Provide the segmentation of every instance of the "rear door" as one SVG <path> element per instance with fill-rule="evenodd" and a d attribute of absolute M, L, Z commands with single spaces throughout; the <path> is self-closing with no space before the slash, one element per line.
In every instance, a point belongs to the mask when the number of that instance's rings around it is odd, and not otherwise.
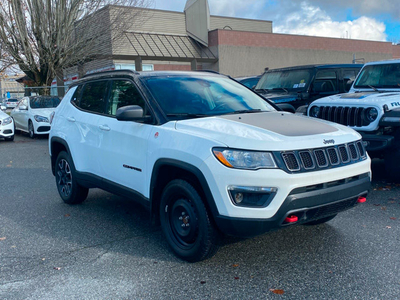
<path fill-rule="evenodd" d="M 106 100 L 108 89 L 109 80 L 98 80 L 78 86 L 70 102 L 74 105 L 65 113 L 66 125 L 65 131 L 68 138 L 68 142 L 74 161 L 76 169 L 81 172 L 93 174 L 99 176 L 100 174 L 100 167 L 99 162 L 101 154 L 101 136 L 102 132 L 98 125 L 102 118 L 106 118 L 105 114 Z"/>

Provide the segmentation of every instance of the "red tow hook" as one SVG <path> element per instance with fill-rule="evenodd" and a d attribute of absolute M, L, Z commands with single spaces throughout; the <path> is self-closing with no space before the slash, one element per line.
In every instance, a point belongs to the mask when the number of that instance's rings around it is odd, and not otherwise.
<path fill-rule="evenodd" d="M 285 218 L 285 222 L 288 223 L 293 223 L 298 221 L 298 217 L 294 215 L 290 216 L 289 216 Z"/>
<path fill-rule="evenodd" d="M 357 203 L 365 203 L 366 201 L 366 197 L 361 196 L 359 197 L 358 198 Z"/>

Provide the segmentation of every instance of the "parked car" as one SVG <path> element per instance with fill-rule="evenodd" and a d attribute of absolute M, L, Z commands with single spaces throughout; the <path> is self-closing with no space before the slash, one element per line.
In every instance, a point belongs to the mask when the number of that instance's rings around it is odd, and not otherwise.
<path fill-rule="evenodd" d="M 31 96 L 29 97 L 23 97 L 16 107 L 11 111 L 10 116 L 14 119 L 15 125 L 15 129 L 22 131 L 27 132 L 32 139 L 36 135 L 49 134 L 51 126 L 49 120 L 51 114 L 60 103 L 60 98 L 53 96 Z"/>
<path fill-rule="evenodd" d="M 0 110 L 0 138 L 4 138 L 7 141 L 13 141 L 14 139 L 14 124 L 12 119 L 9 115 L 4 112 Z"/>
<path fill-rule="evenodd" d="M 366 144 L 366 148 L 371 157 L 384 158 L 386 170 L 389 177 L 396 181 L 400 181 L 400 174 L 399 170 L 400 160 L 400 60 L 390 60 L 388 61 L 372 62 L 365 64 L 353 85 L 349 93 L 337 95 L 320 99 L 314 102 L 308 109 L 308 115 L 314 117 L 339 123 L 350 127 L 358 131 L 362 136 Z"/>
<path fill-rule="evenodd" d="M 3 100 L 3 103 L 6 107 L 6 109 L 11 109 L 16 107 L 19 101 L 17 98 L 11 98 Z"/>
<path fill-rule="evenodd" d="M 327 64 L 325 65 L 311 65 L 290 67 L 270 70 L 266 71 L 261 78 L 255 88 L 255 91 L 259 93 L 264 97 L 276 103 L 284 103 L 292 106 L 294 111 L 301 106 L 308 105 L 316 99 L 330 95 L 346 92 L 350 89 L 351 85 L 362 66 L 361 64 Z"/>
<path fill-rule="evenodd" d="M 89 75 L 72 85 L 52 117 L 49 146 L 53 174 L 60 197 L 67 204 L 79 204 L 87 198 L 89 188 L 98 187 L 116 194 L 137 200 L 150 210 L 151 218 L 160 223 L 169 246 L 178 257 L 193 262 L 212 256 L 217 249 L 220 233 L 248 237 L 295 224 L 315 225 L 329 221 L 342 211 L 363 202 L 370 187 L 370 160 L 365 151 L 359 134 L 349 128 L 336 124 L 275 110 L 274 105 L 254 92 L 228 77 L 207 72 L 139 72 L 120 70 Z"/>
<path fill-rule="evenodd" d="M 259 75 L 255 76 L 239 77 L 235 78 L 235 80 L 236 80 L 249 88 L 254 89 L 261 77 L 261 75 Z"/>

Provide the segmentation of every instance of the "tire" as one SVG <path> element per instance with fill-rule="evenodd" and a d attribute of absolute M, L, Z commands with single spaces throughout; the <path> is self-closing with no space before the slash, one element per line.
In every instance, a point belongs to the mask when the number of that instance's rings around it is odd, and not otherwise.
<path fill-rule="evenodd" d="M 78 204 L 83 202 L 87 198 L 88 192 L 88 188 L 83 187 L 79 185 L 76 179 L 76 172 L 74 167 L 73 162 L 69 154 L 63 151 L 59 153 L 59 154 L 56 160 L 55 167 L 55 171 L 56 185 L 59 193 L 63 201 L 68 204 Z"/>
<path fill-rule="evenodd" d="M 29 120 L 28 123 L 28 133 L 30 138 L 32 139 L 36 138 L 35 137 L 34 127 L 33 124 L 31 120 Z"/>
<path fill-rule="evenodd" d="M 313 221 L 305 223 L 302 225 L 306 225 L 308 226 L 313 225 L 317 225 L 325 223 L 331 220 L 337 216 L 337 214 L 327 217 L 323 218 Z"/>
<path fill-rule="evenodd" d="M 400 173 L 399 169 L 400 159 L 400 130 L 399 130 L 395 133 L 394 137 L 394 141 L 392 147 L 388 150 L 386 151 L 384 156 L 385 170 L 389 180 L 394 181 L 392 182 L 400 183 Z"/>
<path fill-rule="evenodd" d="M 219 234 L 211 220 L 208 212 L 199 194 L 191 184 L 183 180 L 177 179 L 171 181 L 165 188 L 161 197 L 160 210 L 160 219 L 163 232 L 172 251 L 181 259 L 191 262 L 197 262 L 212 257 L 218 249 L 217 243 Z"/>
<path fill-rule="evenodd" d="M 5 140 L 8 141 L 14 141 L 14 135 L 10 136 L 12 137 L 6 137 Z"/>

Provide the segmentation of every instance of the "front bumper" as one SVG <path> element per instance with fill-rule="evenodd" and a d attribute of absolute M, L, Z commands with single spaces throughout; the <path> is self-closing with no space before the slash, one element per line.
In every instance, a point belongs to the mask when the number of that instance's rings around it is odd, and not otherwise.
<path fill-rule="evenodd" d="M 0 125 L 0 138 L 5 138 L 10 137 L 14 135 L 14 124 L 13 122 L 10 124 L 4 125 Z"/>
<path fill-rule="evenodd" d="M 220 215 L 214 218 L 218 227 L 223 233 L 230 235 L 244 237 L 249 237 L 259 235 L 266 232 L 294 224 L 301 224 L 309 222 L 333 215 L 353 207 L 357 205 L 357 201 L 360 196 L 366 196 L 370 188 L 370 177 L 368 172 L 357 176 L 322 184 L 309 186 L 292 190 L 275 215 L 268 219 L 234 218 Z M 284 218 L 294 215 L 298 217 L 298 221 L 294 223 L 286 223 Z"/>

